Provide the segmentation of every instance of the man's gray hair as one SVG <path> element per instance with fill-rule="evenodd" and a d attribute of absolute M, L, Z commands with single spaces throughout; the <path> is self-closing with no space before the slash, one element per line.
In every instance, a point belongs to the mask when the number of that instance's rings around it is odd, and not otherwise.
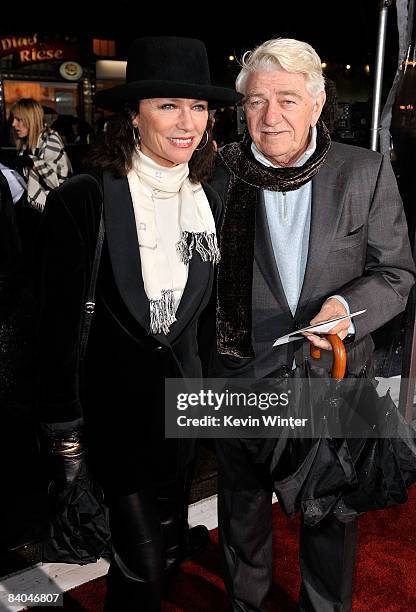
<path fill-rule="evenodd" d="M 293 39 L 276 38 L 265 42 L 257 47 L 252 51 L 245 52 L 241 61 L 242 68 L 236 80 L 236 89 L 239 93 L 246 94 L 246 84 L 249 74 L 257 71 L 278 70 L 283 70 L 294 73 L 300 73 L 305 75 L 307 91 L 312 98 L 316 98 L 319 93 L 325 90 L 325 80 L 322 72 L 321 59 L 310 44 Z"/>

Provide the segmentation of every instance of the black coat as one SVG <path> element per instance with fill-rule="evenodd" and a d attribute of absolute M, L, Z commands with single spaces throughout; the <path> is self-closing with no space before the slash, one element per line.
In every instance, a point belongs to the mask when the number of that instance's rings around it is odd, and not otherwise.
<path fill-rule="evenodd" d="M 177 313 L 177 319 L 168 336 L 149 334 L 149 304 L 144 290 L 134 214 L 127 178 L 115 178 L 104 172 L 103 179 L 105 238 L 96 291 L 96 307 L 88 344 L 85 371 L 85 393 L 81 398 L 79 380 L 79 353 L 82 312 L 89 283 L 101 209 L 101 194 L 95 181 L 89 175 L 80 175 L 71 179 L 50 194 L 42 217 L 37 254 L 39 305 L 39 419 L 51 422 L 72 420 L 83 414 L 85 421 L 90 464 L 106 490 L 126 494 L 148 485 L 174 478 L 178 470 L 193 458 L 193 441 L 164 439 L 164 381 L 166 377 L 201 377 L 197 334 L 199 317 L 209 301 L 213 285 L 214 269 L 212 263 L 205 262 L 195 253 L 189 265 L 188 279 Z M 221 214 L 221 203 L 218 195 L 209 186 L 203 185 L 217 225 Z"/>

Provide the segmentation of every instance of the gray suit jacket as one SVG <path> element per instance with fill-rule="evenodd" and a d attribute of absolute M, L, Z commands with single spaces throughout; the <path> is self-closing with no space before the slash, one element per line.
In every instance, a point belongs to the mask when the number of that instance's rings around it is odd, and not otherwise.
<path fill-rule="evenodd" d="M 308 259 L 302 288 L 296 313 L 292 316 L 285 296 L 273 253 L 261 189 L 258 193 L 258 204 L 256 212 L 255 260 L 253 264 L 253 327 L 252 336 L 255 358 L 242 360 L 218 355 L 210 375 L 264 377 L 282 364 L 291 365 L 294 355 L 298 364 L 309 354 L 309 343 L 305 341 L 293 343 L 277 349 L 272 348 L 274 339 L 307 324 L 318 312 L 326 298 L 336 293 L 344 296 L 352 312 L 366 308 L 368 312 L 354 320 L 356 331 L 355 342 L 348 346 L 348 368 L 351 373 L 357 373 L 371 357 L 373 344 L 370 334 L 405 309 L 409 292 L 415 280 L 415 268 L 411 253 L 403 208 L 395 177 L 388 159 L 375 152 L 349 145 L 332 143 L 324 164 L 312 182 L 312 211 Z M 212 186 L 221 194 L 226 208 L 229 177 L 225 166 L 218 165 Z M 320 365 L 328 369 L 333 357 L 323 350 Z"/>

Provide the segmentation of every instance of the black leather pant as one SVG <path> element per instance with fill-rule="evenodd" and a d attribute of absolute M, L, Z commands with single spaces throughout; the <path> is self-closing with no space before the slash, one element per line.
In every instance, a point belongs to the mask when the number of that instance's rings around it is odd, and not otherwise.
<path fill-rule="evenodd" d="M 219 533 L 223 560 L 225 585 L 232 602 L 233 612 L 264 612 L 263 602 L 272 585 L 273 571 L 272 536 L 272 486 L 266 463 L 256 463 L 238 439 L 230 440 L 220 440 L 216 441 L 219 475 L 218 502 Z M 356 522 L 343 524 L 330 515 L 314 527 L 301 526 L 300 541 L 300 564 L 302 580 L 299 607 L 302 612 L 348 612 L 351 608 L 356 536 Z"/>
<path fill-rule="evenodd" d="M 185 530 L 187 526 L 187 508 L 189 480 L 185 471 L 181 478 L 173 483 L 154 490 L 148 489 L 124 496 L 115 496 L 108 499 L 110 527 L 112 539 L 113 553 L 107 578 L 107 591 L 104 608 L 105 612 L 155 612 L 161 610 L 161 600 L 164 583 L 180 562 Z"/>

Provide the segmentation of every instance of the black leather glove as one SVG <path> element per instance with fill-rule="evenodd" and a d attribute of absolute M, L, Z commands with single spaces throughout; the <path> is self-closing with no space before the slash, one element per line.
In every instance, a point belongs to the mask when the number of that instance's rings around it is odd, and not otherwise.
<path fill-rule="evenodd" d="M 46 464 L 47 476 L 49 480 L 49 491 L 53 491 L 59 493 L 64 491 L 70 486 L 75 483 L 81 474 L 85 472 L 85 453 L 82 443 L 82 419 L 76 419 L 75 421 L 60 423 L 41 423 L 41 452 L 45 456 Z"/>
<path fill-rule="evenodd" d="M 16 170 L 21 170 L 25 167 L 32 168 L 34 164 L 33 160 L 30 156 L 26 149 L 25 149 L 22 154 L 19 154 L 16 159 Z"/>

